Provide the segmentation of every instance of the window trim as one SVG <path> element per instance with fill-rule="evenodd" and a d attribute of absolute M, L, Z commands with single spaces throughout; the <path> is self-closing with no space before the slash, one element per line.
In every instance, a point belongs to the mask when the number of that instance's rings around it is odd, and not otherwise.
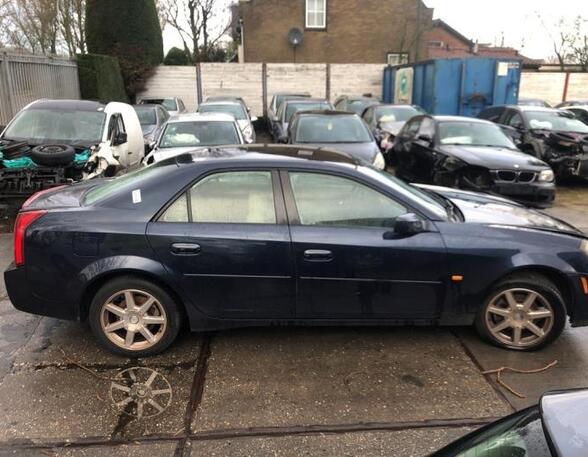
<path fill-rule="evenodd" d="M 410 55 L 408 52 L 390 51 L 386 53 L 386 65 L 397 66 L 405 65 L 409 64 L 410 60 Z M 390 63 L 390 57 L 392 57 L 393 56 L 397 56 L 399 60 L 399 63 L 394 64 Z M 402 63 L 402 59 L 404 57 L 406 58 L 406 62 Z"/>
<path fill-rule="evenodd" d="M 374 227 L 350 226 L 346 227 L 340 226 L 323 226 L 303 225 L 301 222 L 293 190 L 289 176 L 290 173 L 299 173 L 318 174 L 347 179 L 379 193 L 403 206 L 407 209 L 407 213 L 413 213 L 427 222 L 431 219 L 424 214 L 424 213 L 407 202 L 390 193 L 383 190 L 377 186 L 353 176 L 329 170 L 325 170 L 300 168 L 282 168 L 280 171 L 280 177 L 288 220 L 290 226 L 321 229 L 342 229 L 347 230 L 351 229 L 360 230 L 387 231 L 391 230 L 384 227 Z"/>
<path fill-rule="evenodd" d="M 165 203 L 157 213 L 153 217 L 150 222 L 152 223 L 171 224 L 188 224 L 211 225 L 228 225 L 235 226 L 239 225 L 254 226 L 258 226 L 262 225 L 269 226 L 281 226 L 288 225 L 284 194 L 282 189 L 279 172 L 276 168 L 268 167 L 234 167 L 218 168 L 205 171 L 175 193 L 171 199 Z M 276 216 L 276 222 L 272 224 L 244 223 L 208 222 L 196 222 L 192 221 L 190 195 L 188 195 L 193 186 L 199 182 L 214 174 L 236 172 L 270 172 L 272 180 L 272 189 L 274 197 L 274 208 Z M 180 222 L 160 221 L 161 218 L 177 199 L 181 198 L 186 193 L 188 210 L 188 222 Z"/>
<path fill-rule="evenodd" d="M 328 0 L 324 0 L 324 8 L 323 12 L 324 16 L 324 20 L 322 25 L 309 25 L 308 16 L 309 18 L 309 0 L 305 0 L 304 18 L 305 30 L 314 31 L 327 31 L 327 24 L 328 4 Z M 320 12 L 318 10 L 313 12 Z"/>

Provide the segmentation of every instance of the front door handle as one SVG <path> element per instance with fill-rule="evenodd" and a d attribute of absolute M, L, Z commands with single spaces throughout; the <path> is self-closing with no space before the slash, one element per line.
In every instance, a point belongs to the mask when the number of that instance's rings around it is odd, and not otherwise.
<path fill-rule="evenodd" d="M 175 255 L 183 255 L 187 256 L 200 254 L 201 250 L 201 246 L 199 244 L 191 243 L 175 243 L 171 245 L 171 253 Z"/>
<path fill-rule="evenodd" d="M 306 250 L 304 253 L 304 258 L 306 261 L 317 262 L 329 262 L 333 260 L 333 252 L 326 250 Z"/>

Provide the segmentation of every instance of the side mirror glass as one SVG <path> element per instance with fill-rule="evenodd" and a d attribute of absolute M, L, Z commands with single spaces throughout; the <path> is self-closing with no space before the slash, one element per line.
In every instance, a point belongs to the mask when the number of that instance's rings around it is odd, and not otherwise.
<path fill-rule="evenodd" d="M 396 218 L 393 227 L 393 232 L 387 232 L 384 237 L 385 239 L 389 239 L 401 237 L 409 237 L 421 233 L 425 231 L 425 225 L 423 220 L 413 213 L 407 213 Z"/>

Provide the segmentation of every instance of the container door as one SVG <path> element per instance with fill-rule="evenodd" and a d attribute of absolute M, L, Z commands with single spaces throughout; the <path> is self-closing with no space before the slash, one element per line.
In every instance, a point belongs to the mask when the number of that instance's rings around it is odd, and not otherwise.
<path fill-rule="evenodd" d="M 498 61 L 496 64 L 496 73 L 494 94 L 493 105 L 509 105 L 518 103 L 518 97 L 521 75 L 521 66 L 520 62 L 514 61 Z"/>
<path fill-rule="evenodd" d="M 465 59 L 462 72 L 462 81 L 460 115 L 471 117 L 476 117 L 485 108 L 494 104 L 494 89 L 496 70 L 496 61 L 493 59 Z"/>

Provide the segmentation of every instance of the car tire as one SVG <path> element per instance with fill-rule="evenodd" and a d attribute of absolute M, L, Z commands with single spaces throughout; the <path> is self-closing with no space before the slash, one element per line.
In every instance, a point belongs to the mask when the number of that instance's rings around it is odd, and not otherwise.
<path fill-rule="evenodd" d="M 508 277 L 493 287 L 483 305 L 478 312 L 475 321 L 475 326 L 480 336 L 487 341 L 497 346 L 508 349 L 520 351 L 532 351 L 540 349 L 552 343 L 561 333 L 565 326 L 567 314 L 565 304 L 560 291 L 553 283 L 543 276 L 534 274 L 522 274 Z"/>
<path fill-rule="evenodd" d="M 61 166 L 68 165 L 75 159 L 75 150 L 72 146 L 56 144 L 49 144 L 45 145 L 40 145 L 33 148 L 30 152 L 31 159 L 38 165 L 50 167 L 55 166 Z"/>
<path fill-rule="evenodd" d="M 89 321 L 93 332 L 101 344 L 111 352 L 128 357 L 135 358 L 152 356 L 162 352 L 170 346 L 176 338 L 182 325 L 182 314 L 181 309 L 169 293 L 160 287 L 146 280 L 130 276 L 125 276 L 111 280 L 101 287 L 95 295 L 91 303 L 89 313 Z"/>

